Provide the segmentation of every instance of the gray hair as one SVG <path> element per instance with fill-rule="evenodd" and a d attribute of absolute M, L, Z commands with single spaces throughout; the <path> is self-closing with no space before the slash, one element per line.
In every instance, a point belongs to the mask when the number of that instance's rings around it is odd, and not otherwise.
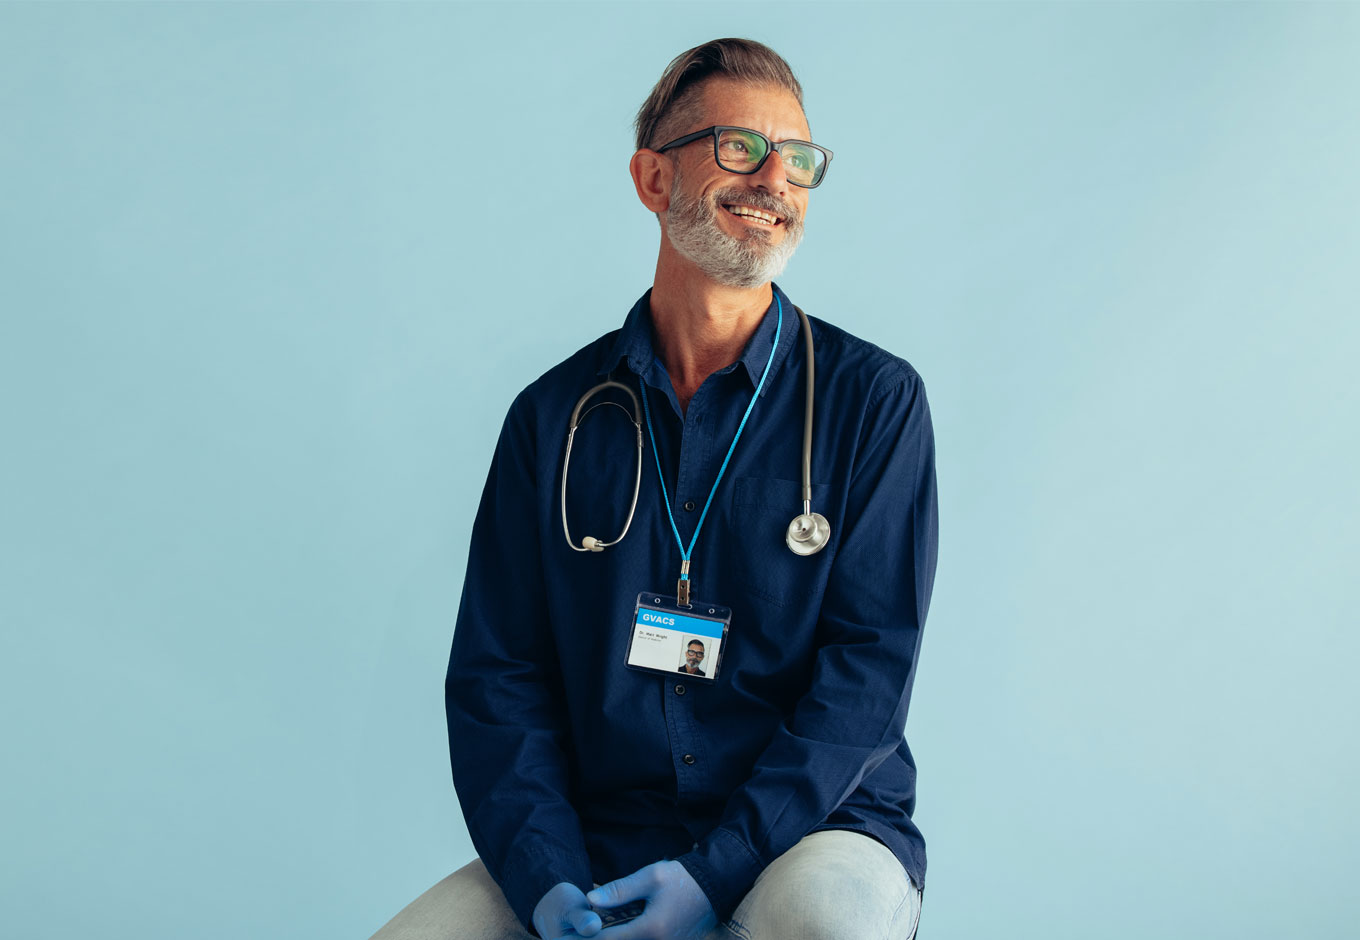
<path fill-rule="evenodd" d="M 750 39 L 728 38 L 709 41 L 685 52 L 673 59 L 639 110 L 635 119 L 636 149 L 654 148 L 679 135 L 679 129 L 698 121 L 699 87 L 709 78 L 723 77 L 754 85 L 770 85 L 789 90 L 802 108 L 803 99 L 802 89 L 788 63 L 768 46 Z"/>

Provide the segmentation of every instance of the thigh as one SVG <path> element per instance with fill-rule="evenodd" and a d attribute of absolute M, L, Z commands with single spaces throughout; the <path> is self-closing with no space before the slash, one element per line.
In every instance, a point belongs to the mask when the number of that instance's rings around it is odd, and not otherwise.
<path fill-rule="evenodd" d="M 767 867 L 725 926 L 714 936 L 726 940 L 844 940 L 908 940 L 913 937 L 920 911 L 920 894 L 892 852 L 874 838 L 845 829 L 811 833 Z"/>
<path fill-rule="evenodd" d="M 500 889 L 492 879 L 481 861 L 477 859 L 442 880 L 408 905 L 374 935 L 370 940 L 535 940 L 521 926 Z"/>

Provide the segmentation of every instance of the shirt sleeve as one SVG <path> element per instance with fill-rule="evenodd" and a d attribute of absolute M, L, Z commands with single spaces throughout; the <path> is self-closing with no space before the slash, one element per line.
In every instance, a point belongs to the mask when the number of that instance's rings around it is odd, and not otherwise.
<path fill-rule="evenodd" d="M 834 559 L 818 620 L 818 650 L 811 685 L 759 757 L 748 780 L 730 796 L 718 825 L 693 850 L 678 858 L 705 892 L 720 918 L 728 918 L 763 869 L 829 816 L 902 742 L 921 638 L 936 568 L 937 506 L 932 425 L 923 385 L 916 373 L 908 373 L 877 396 L 867 407 Z"/>
<path fill-rule="evenodd" d="M 532 420 L 523 395 L 511 407 L 501 433 L 473 528 L 467 569 L 445 685 L 445 697 L 452 775 L 465 820 L 476 850 L 522 924 L 531 931 L 532 910 L 551 887 L 565 880 L 588 892 L 593 886 L 578 815 L 568 802 L 569 784 L 562 696 L 556 652 L 546 621 L 546 593 L 541 573 Z"/>

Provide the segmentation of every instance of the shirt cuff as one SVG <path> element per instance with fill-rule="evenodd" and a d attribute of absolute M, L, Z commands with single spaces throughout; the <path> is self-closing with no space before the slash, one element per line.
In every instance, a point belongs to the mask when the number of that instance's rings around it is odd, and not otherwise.
<path fill-rule="evenodd" d="M 692 851 L 677 858 L 702 889 L 711 904 L 720 923 L 728 920 L 766 866 L 753 851 L 740 837 L 724 829 L 715 829 Z"/>
<path fill-rule="evenodd" d="M 588 858 L 551 845 L 539 844 L 524 846 L 507 861 L 500 886 L 512 911 L 530 934 L 536 936 L 532 921 L 533 912 L 539 902 L 557 883 L 570 882 L 586 893 L 594 888 Z"/>

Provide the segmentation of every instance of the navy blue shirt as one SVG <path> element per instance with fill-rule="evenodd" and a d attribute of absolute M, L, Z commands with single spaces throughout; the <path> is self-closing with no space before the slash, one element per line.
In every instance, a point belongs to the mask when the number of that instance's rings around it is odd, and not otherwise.
<path fill-rule="evenodd" d="M 643 475 L 635 518 L 624 541 L 599 553 L 572 551 L 563 535 L 559 493 L 568 419 L 580 395 L 609 375 L 646 395 L 673 516 L 686 546 L 776 339 L 778 305 L 773 302 L 739 360 L 707 378 L 683 411 L 654 348 L 648 293 L 632 308 L 624 324 L 547 372 L 515 398 L 504 424 L 477 515 L 446 683 L 446 703 L 453 778 L 474 847 L 525 926 L 545 891 L 565 880 L 586 890 L 667 857 L 684 864 L 722 919 L 729 915 L 766 866 L 812 830 L 847 829 L 866 833 L 891 849 L 919 887 L 925 872 L 924 840 L 912 820 L 916 770 L 903 733 L 936 563 L 937 508 L 932 427 L 923 381 L 907 362 L 813 317 L 817 379 L 812 506 L 830 520 L 832 538 L 822 553 L 798 557 L 785 546 L 785 528 L 802 509 L 801 456 L 806 366 L 800 324 L 790 300 L 775 288 L 784 310 L 770 370 L 692 551 L 693 598 L 731 607 L 731 626 L 715 682 L 641 672 L 624 665 L 638 593 L 674 594 L 681 559 L 658 485 L 656 461 L 644 427 Z M 584 419 L 573 446 L 567 501 L 573 537 L 615 538 L 627 517 L 635 473 L 636 433 L 627 414 L 602 406 Z"/>

